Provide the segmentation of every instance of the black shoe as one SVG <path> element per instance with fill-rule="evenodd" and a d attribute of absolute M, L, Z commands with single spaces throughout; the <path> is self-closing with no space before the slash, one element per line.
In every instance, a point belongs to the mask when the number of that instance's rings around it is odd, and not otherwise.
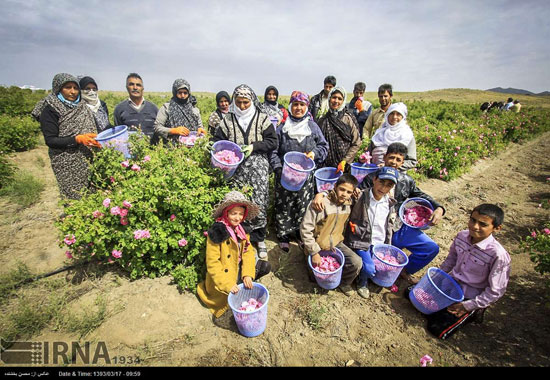
<path fill-rule="evenodd" d="M 256 264 L 256 271 L 255 280 L 257 280 L 271 272 L 271 265 L 268 261 L 264 260 L 258 260 Z"/>

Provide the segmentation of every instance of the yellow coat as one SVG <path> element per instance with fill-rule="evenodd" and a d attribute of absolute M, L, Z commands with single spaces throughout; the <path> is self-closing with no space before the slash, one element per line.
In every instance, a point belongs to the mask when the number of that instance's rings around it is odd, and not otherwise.
<path fill-rule="evenodd" d="M 207 270 L 206 279 L 197 286 L 197 293 L 200 299 L 217 318 L 223 315 L 228 308 L 227 297 L 232 287 L 237 284 L 239 268 L 239 253 L 241 254 L 242 266 L 241 278 L 247 277 L 255 278 L 255 250 L 251 244 L 244 253 L 244 241 L 241 241 L 240 247 L 230 236 L 225 227 L 222 223 L 215 223 L 209 230 L 206 251 L 206 262 Z"/>

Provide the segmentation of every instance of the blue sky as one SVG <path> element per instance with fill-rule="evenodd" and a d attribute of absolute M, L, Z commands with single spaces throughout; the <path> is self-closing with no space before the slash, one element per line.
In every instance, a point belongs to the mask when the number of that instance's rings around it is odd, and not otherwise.
<path fill-rule="evenodd" d="M 405 1 L 314 0 L 291 1 L 214 1 L 160 0 L 156 1 L 102 0 L 72 1 L 0 0 L 0 24 L 1 48 L 0 85 L 30 85 L 50 89 L 52 77 L 59 72 L 93 76 L 103 90 L 124 90 L 126 74 L 137 71 L 143 78 L 146 91 L 169 91 L 175 78 L 186 78 L 194 91 L 232 91 L 238 84 L 247 83 L 261 96 L 268 85 L 275 85 L 283 95 L 298 89 L 313 94 L 321 90 L 324 76 L 332 74 L 350 93 L 356 81 L 366 82 L 368 91 L 375 91 L 381 83 L 391 83 L 396 91 L 422 91 L 445 88 L 487 89 L 498 86 L 520 88 L 538 93 L 550 89 L 550 8 L 545 1 L 464 0 L 460 1 L 427 0 Z"/>

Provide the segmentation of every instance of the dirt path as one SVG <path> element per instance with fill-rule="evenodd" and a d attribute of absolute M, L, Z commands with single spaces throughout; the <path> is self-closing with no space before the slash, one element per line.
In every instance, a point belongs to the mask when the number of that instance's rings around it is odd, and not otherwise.
<path fill-rule="evenodd" d="M 542 281 L 526 254 L 512 254 L 511 280 L 506 295 L 486 313 L 484 325 L 468 325 L 449 341 L 439 341 L 428 334 L 423 318 L 402 296 L 402 289 L 395 294 L 385 290 L 365 301 L 357 295 L 349 298 L 337 291 L 319 294 L 319 288 L 307 280 L 302 254 L 295 244 L 286 256 L 270 241 L 269 259 L 275 271 L 260 281 L 270 290 L 268 327 L 261 336 L 251 339 L 240 336 L 233 322 L 227 329 L 215 326 L 208 311 L 201 306 L 194 295 L 179 292 L 169 277 L 131 281 L 117 271 L 82 270 L 56 275 L 67 278 L 67 286 L 86 288 L 83 295 L 70 304 L 75 311 L 87 308 L 99 296 L 104 297 L 111 316 L 82 341 L 106 341 L 111 356 L 137 356 L 147 365 L 193 366 L 197 365 L 338 366 L 418 366 L 420 357 L 428 353 L 433 359 L 433 366 L 550 366 L 550 325 Z M 424 181 L 419 186 L 446 206 L 447 213 L 441 224 L 427 232 L 441 247 L 441 252 L 431 265 L 436 266 L 442 262 L 456 233 L 465 228 L 471 207 L 484 202 L 498 203 L 505 211 L 504 229 L 497 237 L 510 253 L 518 253 L 520 239 L 550 218 L 550 210 L 537 207 L 541 200 L 550 198 L 550 165 L 547 160 L 550 153 L 550 132 L 522 145 L 514 145 L 496 157 L 479 162 L 467 175 L 448 183 L 435 180 Z M 61 210 L 57 205 L 57 190 L 45 148 L 40 148 L 17 155 L 15 162 L 45 179 L 47 186 L 40 202 L 25 211 L 0 199 L 0 263 L 2 272 L 11 270 L 20 259 L 36 272 L 45 272 L 62 266 L 65 258 L 62 249 L 57 246 L 54 222 Z M 46 328 L 33 341 L 76 341 L 80 337 Z"/>

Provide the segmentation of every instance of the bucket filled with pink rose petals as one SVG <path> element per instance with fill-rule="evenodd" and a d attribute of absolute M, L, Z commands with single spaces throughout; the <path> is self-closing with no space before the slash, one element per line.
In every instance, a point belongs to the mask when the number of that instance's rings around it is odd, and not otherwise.
<path fill-rule="evenodd" d="M 342 274 L 342 270 L 345 261 L 343 253 L 338 249 L 334 247 L 334 251 L 328 250 L 319 251 L 321 258 L 321 264 L 318 266 L 313 266 L 311 259 L 311 255 L 307 257 L 309 266 L 312 270 L 317 283 L 321 288 L 329 290 L 337 288 L 340 284 Z"/>
<path fill-rule="evenodd" d="M 253 289 L 248 289 L 242 284 L 238 284 L 239 290 L 236 294 L 229 292 L 228 299 L 228 303 L 231 309 L 239 331 L 244 337 L 254 337 L 263 333 L 267 324 L 267 315 L 268 309 L 269 293 L 266 287 L 259 283 L 253 282 Z"/>
<path fill-rule="evenodd" d="M 281 184 L 286 190 L 293 191 L 299 191 L 303 186 L 312 171 L 315 167 L 314 161 L 303 153 L 299 152 L 287 152 L 284 156 L 284 163 L 281 178 Z"/>
<path fill-rule="evenodd" d="M 455 303 L 463 301 L 464 295 L 461 287 L 452 277 L 442 270 L 434 267 L 430 267 L 427 272 L 409 293 L 409 298 L 411 302 L 418 310 L 424 314 L 431 314 L 443 309 Z"/>
<path fill-rule="evenodd" d="M 339 177 L 342 175 L 342 172 L 338 172 L 337 168 L 331 167 L 324 167 L 315 171 L 314 175 L 316 183 L 317 192 L 320 192 L 332 190 Z"/>
<path fill-rule="evenodd" d="M 433 212 L 433 206 L 428 200 L 421 198 L 415 198 L 408 198 L 401 206 L 399 210 L 399 217 L 404 224 L 412 228 L 425 229 L 429 228 L 430 218 Z"/>
<path fill-rule="evenodd" d="M 375 275 L 372 279 L 373 282 L 378 285 L 384 287 L 390 287 L 392 286 L 404 267 L 408 264 L 408 256 L 398 248 L 394 246 L 386 244 L 375 244 L 372 248 L 372 257 L 376 270 Z"/>
<path fill-rule="evenodd" d="M 244 156 L 239 145 L 227 140 L 220 140 L 212 145 L 211 156 L 211 164 L 214 168 L 218 168 L 224 172 L 224 178 L 229 179 L 233 175 L 240 164 L 243 160 Z"/>
<path fill-rule="evenodd" d="M 365 177 L 369 174 L 377 171 L 379 167 L 375 164 L 365 163 L 366 164 L 358 163 L 352 163 L 351 166 L 351 174 L 358 180 L 358 184 L 361 184 Z"/>

